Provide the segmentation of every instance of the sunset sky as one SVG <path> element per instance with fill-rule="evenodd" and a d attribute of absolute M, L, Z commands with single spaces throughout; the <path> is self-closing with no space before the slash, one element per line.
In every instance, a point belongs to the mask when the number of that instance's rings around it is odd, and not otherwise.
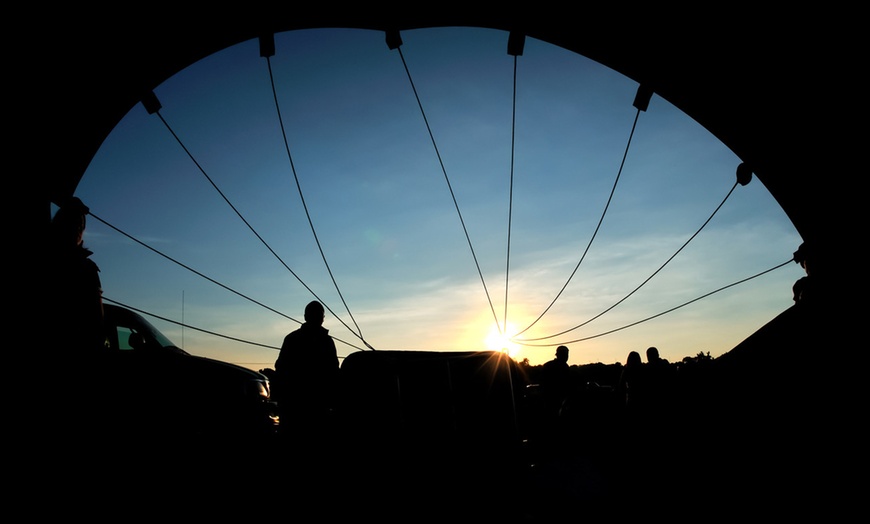
<path fill-rule="evenodd" d="M 306 303 L 319 298 L 328 308 L 325 325 L 336 339 L 339 356 L 368 349 L 486 350 L 492 332 L 522 333 L 510 348 L 513 357 L 538 365 L 552 358 L 559 343 L 571 348 L 569 364 L 624 362 L 629 351 L 655 346 L 671 362 L 702 352 L 720 356 L 792 304 L 791 285 L 805 273 L 789 259 L 802 241 L 787 216 L 758 179 L 735 187 L 739 158 L 706 130 L 655 93 L 641 114 L 633 105 L 638 83 L 582 56 L 529 38 L 520 57 L 507 54 L 508 33 L 480 28 L 436 28 L 401 32 L 402 47 L 390 50 L 382 32 L 346 29 L 301 30 L 275 34 L 275 55 L 264 59 L 256 39 L 223 50 L 185 69 L 154 90 L 162 109 L 151 115 L 140 103 L 133 107 L 102 145 L 75 192 L 92 210 L 84 241 L 100 268 L 105 298 L 146 312 L 146 318 L 188 352 L 260 369 L 273 366 L 284 335 L 299 327 Z M 698 300 L 693 300 L 772 268 L 778 269 Z"/>

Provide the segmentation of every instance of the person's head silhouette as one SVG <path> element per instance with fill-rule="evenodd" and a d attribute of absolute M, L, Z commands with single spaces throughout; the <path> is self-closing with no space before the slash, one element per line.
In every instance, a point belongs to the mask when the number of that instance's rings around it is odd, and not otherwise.
<path fill-rule="evenodd" d="M 325 311 L 323 305 L 317 301 L 312 301 L 305 307 L 304 316 L 306 323 L 317 325 L 322 325 L 325 315 Z"/>
<path fill-rule="evenodd" d="M 555 355 L 557 360 L 563 362 L 567 362 L 569 357 L 569 351 L 568 347 L 562 345 L 557 347 Z"/>
<path fill-rule="evenodd" d="M 53 217 L 51 222 L 52 234 L 55 241 L 60 244 L 74 246 L 78 246 L 82 244 L 84 231 L 86 226 L 86 216 L 89 210 L 78 197 L 71 197 L 67 201 L 63 202 Z"/>
<path fill-rule="evenodd" d="M 646 350 L 647 362 L 655 362 L 659 360 L 660 356 L 657 347 L 650 347 Z"/>

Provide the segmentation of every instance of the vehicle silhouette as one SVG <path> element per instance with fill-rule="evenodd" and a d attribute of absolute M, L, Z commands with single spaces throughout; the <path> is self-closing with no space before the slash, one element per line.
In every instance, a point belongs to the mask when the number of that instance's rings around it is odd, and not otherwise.
<path fill-rule="evenodd" d="M 275 405 L 270 396 L 270 382 L 265 375 L 238 365 L 191 354 L 178 347 L 141 315 L 127 308 L 105 304 L 105 315 L 108 352 L 99 364 L 103 375 L 93 380 L 107 380 L 105 402 L 96 401 L 97 408 L 106 410 L 104 415 L 112 431 L 127 431 L 138 437 L 144 434 L 159 435 L 173 438 L 195 436 L 206 440 L 236 439 L 243 437 L 261 437 L 274 433 L 277 425 Z"/>

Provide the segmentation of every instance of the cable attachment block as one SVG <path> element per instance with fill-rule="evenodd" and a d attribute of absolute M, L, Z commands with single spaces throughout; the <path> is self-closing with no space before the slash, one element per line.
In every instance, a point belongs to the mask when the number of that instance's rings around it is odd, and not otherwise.
<path fill-rule="evenodd" d="M 149 114 L 153 114 L 159 111 L 162 106 L 158 99 L 153 91 L 151 91 L 143 97 L 141 101 L 143 105 Z"/>
<path fill-rule="evenodd" d="M 271 33 L 267 35 L 262 35 L 259 37 L 260 57 L 267 58 L 275 55 L 275 46 L 274 33 Z"/>
<path fill-rule="evenodd" d="M 389 49 L 392 50 L 396 49 L 403 44 L 400 34 L 399 30 L 387 30 L 386 33 L 386 37 L 385 39 Z"/>
<path fill-rule="evenodd" d="M 654 91 L 651 87 L 647 85 L 641 84 L 638 88 L 635 99 L 634 98 L 633 106 L 639 110 L 645 112 L 648 108 L 649 103 L 652 95 Z"/>
<path fill-rule="evenodd" d="M 509 32 L 507 51 L 508 54 L 514 56 L 522 56 L 524 47 L 525 38 L 525 34 L 514 31 Z"/>

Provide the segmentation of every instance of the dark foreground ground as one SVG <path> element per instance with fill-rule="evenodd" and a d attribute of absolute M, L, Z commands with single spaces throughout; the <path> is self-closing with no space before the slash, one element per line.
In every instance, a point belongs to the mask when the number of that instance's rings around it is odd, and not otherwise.
<path fill-rule="evenodd" d="M 816 341 L 797 329 L 792 337 L 762 332 L 727 358 L 718 358 L 715 373 L 697 375 L 678 392 L 676 404 L 652 416 L 628 417 L 623 412 L 580 402 L 552 428 L 538 421 L 527 426 L 526 443 L 516 448 L 495 440 L 453 441 L 428 433 L 397 434 L 363 420 L 318 434 L 300 430 L 305 439 L 288 442 L 273 436 L 230 440 L 197 439 L 116 434 L 112 427 L 75 417 L 56 422 L 44 408 L 20 426 L 21 441 L 8 444 L 7 499 L 27 502 L 29 515 L 49 517 L 198 519 L 223 518 L 281 522 L 357 519 L 409 522 L 481 521 L 486 522 L 552 522 L 643 517 L 700 522 L 740 519 L 787 520 L 812 517 L 832 522 L 848 519 L 862 504 L 866 438 L 862 369 L 858 362 L 821 359 Z"/>
<path fill-rule="evenodd" d="M 39 454 L 16 485 L 45 497 L 45 507 L 33 508 L 40 513 L 112 518 L 151 517 L 182 519 L 227 518 L 312 522 L 321 520 L 366 519 L 402 522 L 437 522 L 477 520 L 483 522 L 560 522 L 606 518 L 621 521 L 635 517 L 666 518 L 697 522 L 720 521 L 726 518 L 787 518 L 810 514 L 834 518 L 855 502 L 844 469 L 854 468 L 858 459 L 847 454 L 848 439 L 830 438 L 841 433 L 841 416 L 794 396 L 787 402 L 739 399 L 704 410 L 653 419 L 628 421 L 611 413 L 575 417 L 551 434 L 538 434 L 521 449 L 508 450 L 498 445 L 462 449 L 432 440 L 380 442 L 367 438 L 363 431 L 288 443 L 277 438 L 213 442 L 115 440 L 111 433 L 91 434 L 83 427 L 55 433 L 67 438 L 41 440 Z M 841 440 L 842 450 L 830 444 Z"/>

